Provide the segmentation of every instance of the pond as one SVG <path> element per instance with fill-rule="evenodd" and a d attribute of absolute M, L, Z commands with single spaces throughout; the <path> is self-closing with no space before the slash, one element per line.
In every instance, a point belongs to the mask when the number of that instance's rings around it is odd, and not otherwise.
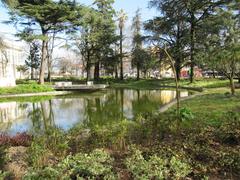
<path fill-rule="evenodd" d="M 26 101 L 22 102 L 15 101 L 9 102 L 4 102 L 0 103 L 0 133 L 6 133 L 10 135 L 14 135 L 17 133 L 27 132 L 28 133 L 38 133 L 42 132 L 49 127 L 57 127 L 66 131 L 78 124 L 82 123 L 87 126 L 96 125 L 102 125 L 114 121 L 123 120 L 121 119 L 133 120 L 142 114 L 156 112 L 161 106 L 173 100 L 176 96 L 176 92 L 172 90 L 141 90 L 119 89 L 109 89 L 99 92 L 75 94 L 64 96 L 59 96 L 47 99 L 31 102 Z M 188 91 L 181 91 L 181 98 L 189 95 Z"/>

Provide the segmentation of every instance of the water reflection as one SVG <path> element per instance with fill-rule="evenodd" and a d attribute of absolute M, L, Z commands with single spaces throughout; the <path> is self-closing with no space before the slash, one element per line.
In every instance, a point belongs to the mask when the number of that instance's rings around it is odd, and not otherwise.
<path fill-rule="evenodd" d="M 43 133 L 50 127 L 59 127 L 65 130 L 72 128 L 76 124 L 80 122 L 85 124 L 87 126 L 100 125 L 124 119 L 132 120 L 140 114 L 153 112 L 160 108 L 164 104 L 168 103 L 176 97 L 176 92 L 169 90 L 135 90 L 111 89 L 100 93 L 96 93 L 54 98 L 50 100 L 37 102 L 12 102 L 0 103 L 0 131 L 15 135 L 18 132 Z M 181 97 L 188 96 L 188 92 L 181 92 Z"/>

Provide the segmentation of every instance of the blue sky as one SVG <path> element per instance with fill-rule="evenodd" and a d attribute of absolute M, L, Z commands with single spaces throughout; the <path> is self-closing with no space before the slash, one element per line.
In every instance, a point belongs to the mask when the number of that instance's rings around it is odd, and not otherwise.
<path fill-rule="evenodd" d="M 149 19 L 157 15 L 157 13 L 155 9 L 149 9 L 148 6 L 148 0 L 115 0 L 114 8 L 118 11 L 123 8 L 128 15 L 128 23 L 126 24 L 130 25 L 130 21 L 131 21 L 137 9 L 140 8 L 141 10 L 142 16 L 142 20 L 144 21 Z M 11 36 L 11 34 L 14 34 L 15 32 L 15 28 L 11 25 L 6 25 L 1 22 L 7 20 L 8 20 L 8 16 L 7 11 L 4 7 L 0 6 L 0 33 Z M 95 1 L 93 0 L 78 0 L 78 2 L 86 5 L 90 5 Z"/>
<path fill-rule="evenodd" d="M 128 15 L 130 20 L 133 17 L 137 9 L 140 8 L 142 12 L 142 16 L 143 20 L 147 20 L 156 15 L 156 11 L 153 9 L 148 9 L 148 4 L 149 0 L 115 0 L 114 8 L 118 11 L 119 10 L 123 8 Z M 78 2 L 88 5 L 92 4 L 95 1 L 93 0 L 78 0 Z"/>

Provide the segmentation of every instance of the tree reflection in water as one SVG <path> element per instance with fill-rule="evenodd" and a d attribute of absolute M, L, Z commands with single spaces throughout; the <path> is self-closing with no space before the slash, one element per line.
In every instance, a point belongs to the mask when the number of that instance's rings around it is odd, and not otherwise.
<path fill-rule="evenodd" d="M 62 97 L 57 97 L 50 100 L 46 100 L 38 102 L 29 102 L 25 103 L 17 102 L 12 102 L 11 105 L 0 105 L 0 115 L 2 115 L 0 125 L 0 132 L 9 132 L 13 134 L 18 132 L 27 131 L 36 134 L 41 134 L 52 128 L 59 128 L 67 130 L 75 126 L 76 124 L 81 123 L 88 127 L 105 125 L 113 122 L 120 121 L 124 119 L 130 120 L 134 120 L 140 115 L 156 112 L 162 105 L 174 99 L 176 95 L 175 91 L 171 91 L 167 90 L 163 91 L 159 90 L 138 90 L 116 89 L 110 89 L 100 93 L 87 93 Z M 188 92 L 183 92 L 181 96 L 187 96 Z"/>

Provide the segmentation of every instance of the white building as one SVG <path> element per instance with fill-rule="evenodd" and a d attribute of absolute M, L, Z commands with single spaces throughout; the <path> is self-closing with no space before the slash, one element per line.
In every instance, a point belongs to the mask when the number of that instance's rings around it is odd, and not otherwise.
<path fill-rule="evenodd" d="M 8 39 L 3 39 L 1 40 L 0 55 L 0 87 L 16 86 L 15 80 L 19 78 L 21 74 L 17 70 L 17 66 L 22 65 L 23 65 L 26 57 L 23 48 L 24 50 L 23 46 L 20 45 L 19 42 L 10 40 Z"/>

